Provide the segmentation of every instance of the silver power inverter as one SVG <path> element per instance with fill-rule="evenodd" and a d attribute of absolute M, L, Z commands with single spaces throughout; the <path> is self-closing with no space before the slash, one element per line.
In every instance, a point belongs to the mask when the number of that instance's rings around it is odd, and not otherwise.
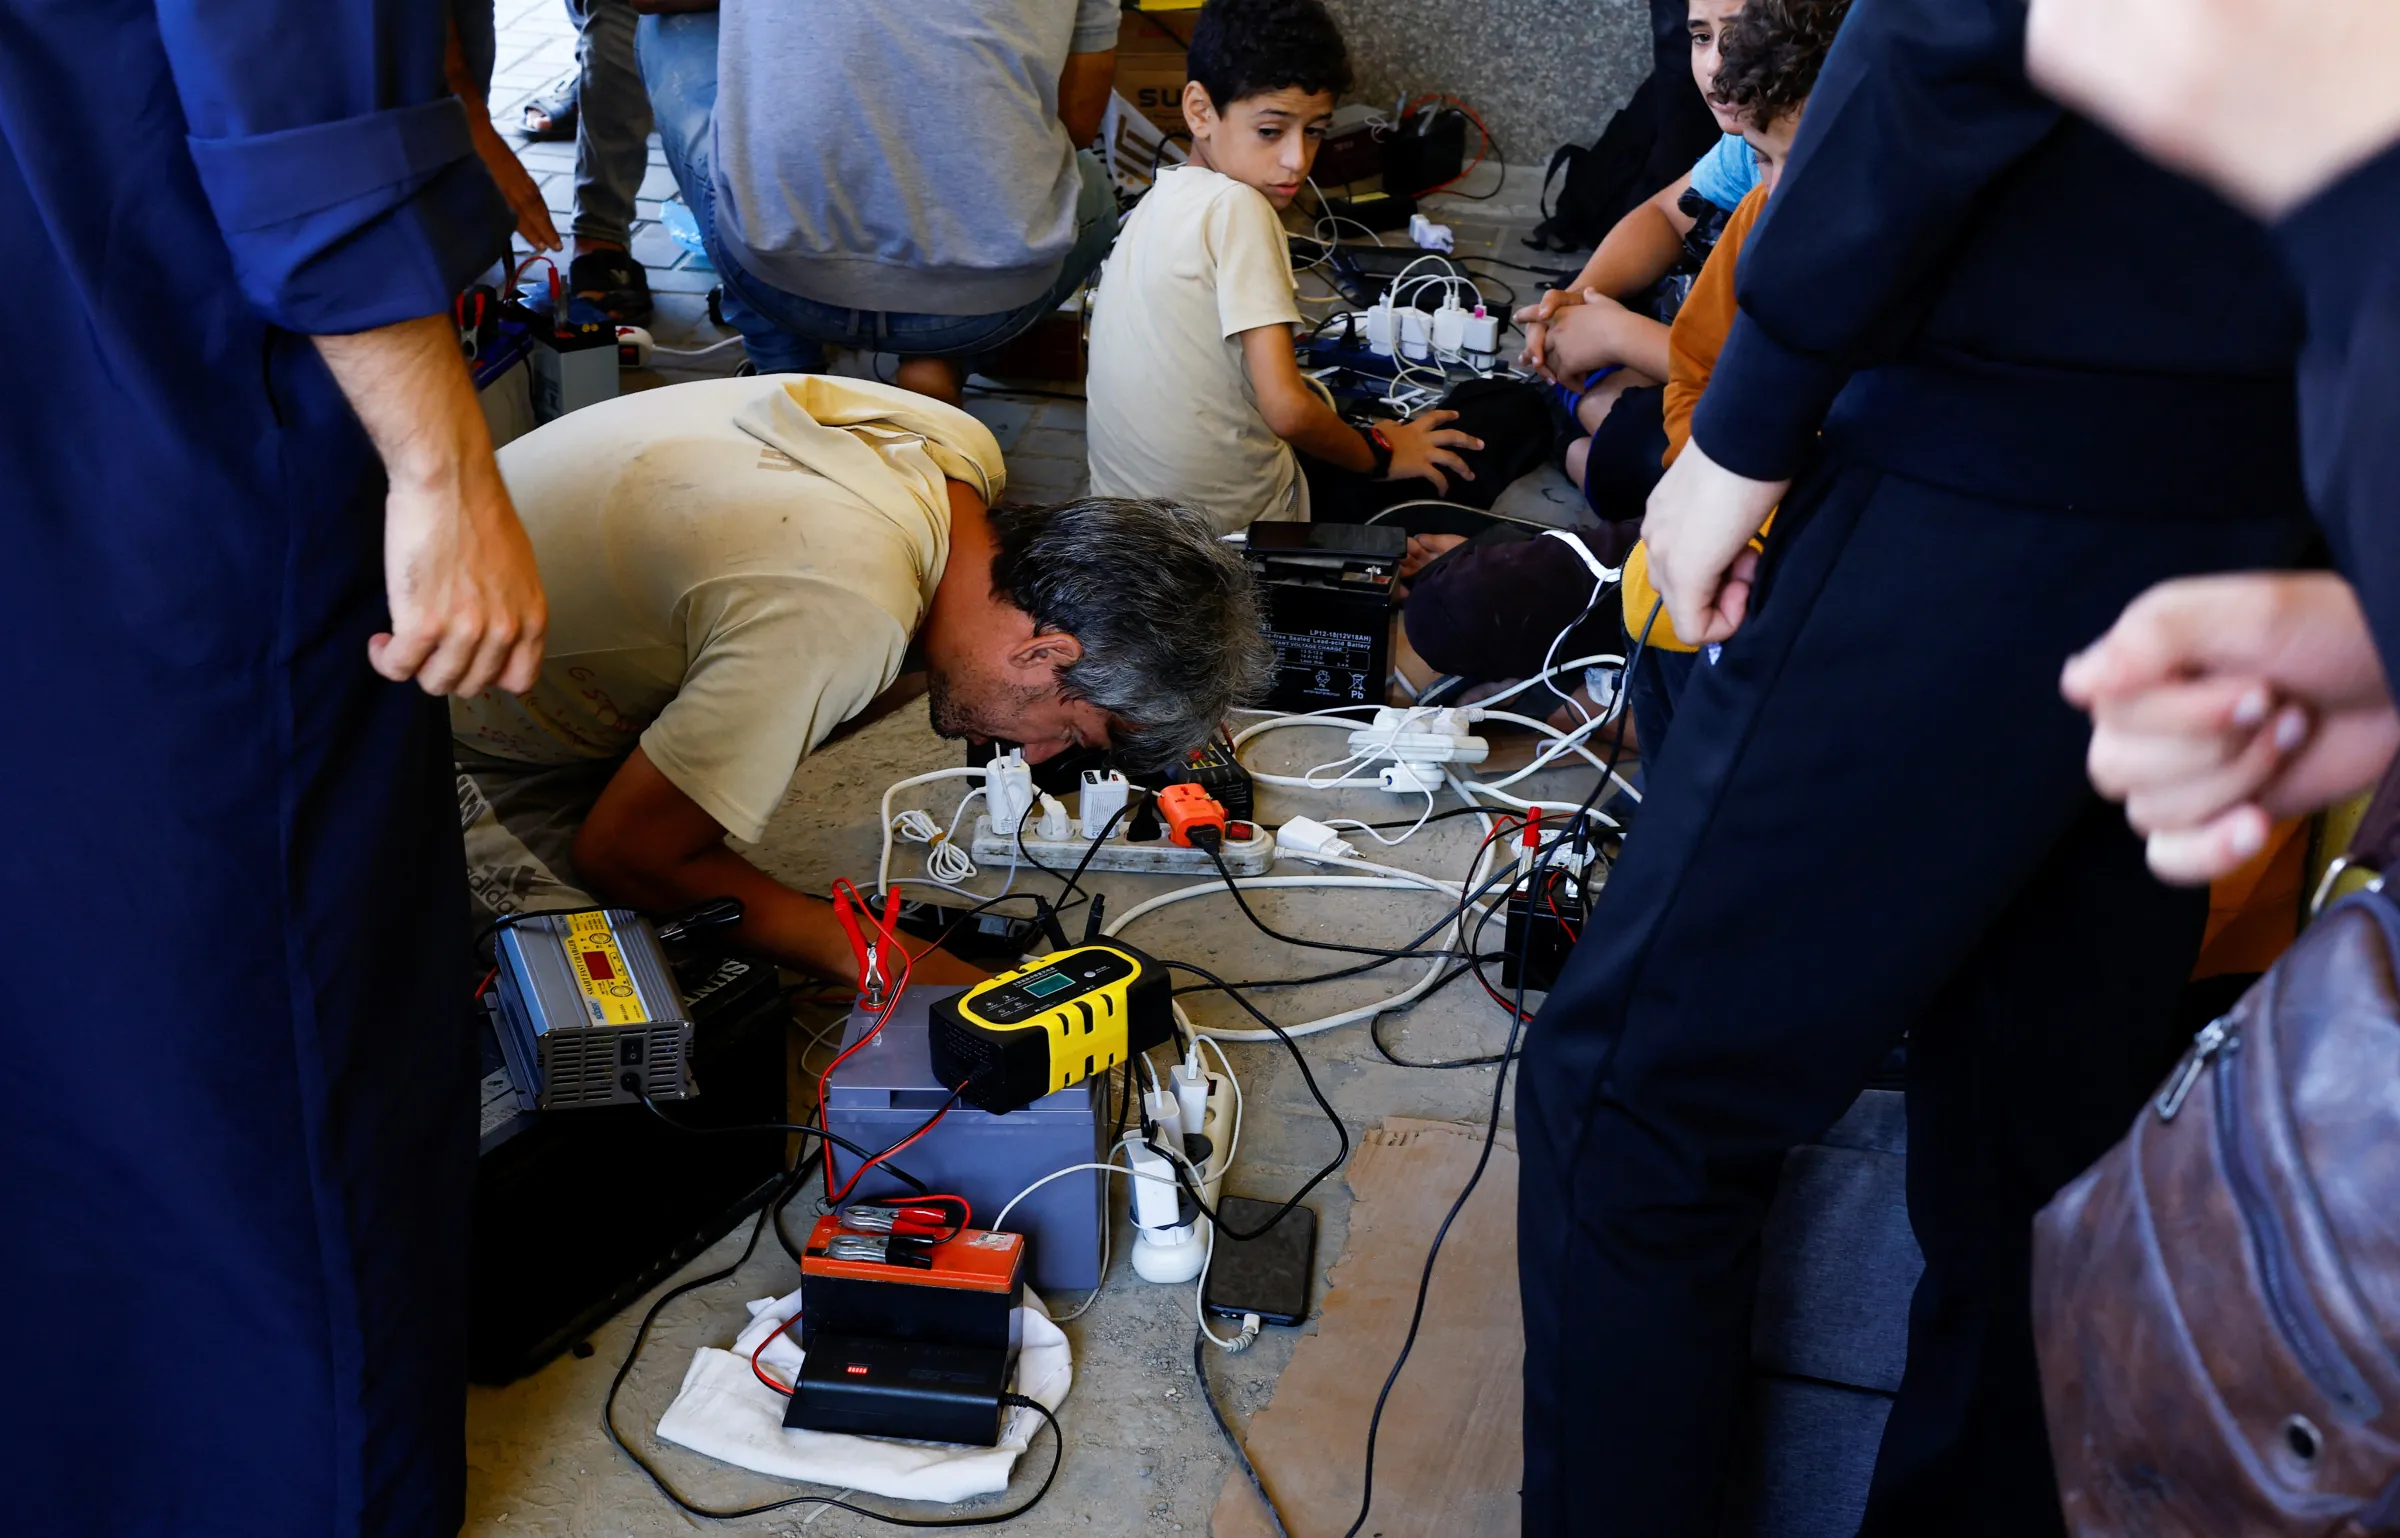
<path fill-rule="evenodd" d="M 697 1094 L 689 1069 L 694 1026 L 652 926 L 632 910 L 611 909 L 523 916 L 500 928 L 495 939 L 501 1046 L 517 1086 L 544 1109 L 680 1100 Z"/>

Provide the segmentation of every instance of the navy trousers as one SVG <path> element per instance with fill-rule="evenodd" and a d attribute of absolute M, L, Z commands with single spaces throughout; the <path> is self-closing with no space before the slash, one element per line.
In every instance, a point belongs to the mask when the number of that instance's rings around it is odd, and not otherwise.
<path fill-rule="evenodd" d="M 1744 1384 L 1760 1228 L 1785 1152 L 1831 1125 L 1903 1034 L 1909 1037 L 1910 1215 L 1927 1262 L 1913 1302 L 1906 1375 L 1886 1432 L 1863 1532 L 2025 1537 L 2059 1529 L 2028 1324 L 2029 1219 L 2050 1194 L 2114 1141 L 2178 1050 L 2169 1012 L 2198 945 L 2205 896 L 2156 884 L 2117 809 L 2096 799 L 2083 776 L 2084 723 L 2057 695 L 2058 668 L 2149 584 L 2182 572 L 2289 564 L 2304 546 L 2305 524 L 2253 516 L 2113 518 L 1979 498 L 1835 459 L 1788 497 L 1769 547 L 1756 609 L 1715 666 L 1695 669 L 1675 708 L 1673 746 L 1581 943 L 1530 1032 L 1519 1091 L 1521 1284 L 1526 1343 L 1524 1534 L 1691 1538 L 1715 1532 L 1730 1433 Z"/>

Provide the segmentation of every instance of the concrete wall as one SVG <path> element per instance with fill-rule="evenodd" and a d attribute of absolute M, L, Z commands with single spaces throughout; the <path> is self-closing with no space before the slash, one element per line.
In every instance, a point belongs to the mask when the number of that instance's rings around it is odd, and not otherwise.
<path fill-rule="evenodd" d="M 1344 29 L 1358 75 L 1358 96 L 1388 107 L 1400 93 L 1446 92 L 1464 99 L 1481 114 L 1512 164 L 1539 166 L 1563 140 L 1592 140 L 1648 73 L 1650 65 L 1647 0 L 1325 0 Z"/>

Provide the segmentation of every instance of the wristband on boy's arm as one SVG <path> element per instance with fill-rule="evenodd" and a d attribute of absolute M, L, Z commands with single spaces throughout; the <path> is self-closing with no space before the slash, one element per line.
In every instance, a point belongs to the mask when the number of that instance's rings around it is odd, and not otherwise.
<path fill-rule="evenodd" d="M 1379 427 L 1363 426 L 1357 429 L 1365 442 L 1374 461 L 1371 474 L 1379 478 L 1389 476 L 1394 456 L 1393 446 Z"/>

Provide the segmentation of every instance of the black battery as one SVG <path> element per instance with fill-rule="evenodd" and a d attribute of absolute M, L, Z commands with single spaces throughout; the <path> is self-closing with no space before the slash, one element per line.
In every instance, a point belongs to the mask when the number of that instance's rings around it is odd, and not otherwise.
<path fill-rule="evenodd" d="M 1523 892 L 1513 893 L 1506 901 L 1504 955 L 1501 970 L 1501 986 L 1512 991 L 1521 984 L 1528 992 L 1547 992 L 1553 987 L 1583 929 L 1588 903 L 1581 886 L 1566 871 L 1545 872 L 1545 893 L 1537 899 Z"/>
<path fill-rule="evenodd" d="M 1398 527 L 1369 524 L 1258 522 L 1248 529 L 1245 554 L 1265 602 L 1268 636 L 1275 649 L 1275 674 L 1266 705 L 1295 713 L 1346 705 L 1381 705 L 1389 669 L 1393 579 L 1406 548 L 1406 535 Z"/>
<path fill-rule="evenodd" d="M 851 1337 L 820 1331 L 809 1346 L 783 1423 L 791 1428 L 990 1447 L 999 1442 L 1010 1358 L 1006 1349 L 879 1337 Z"/>
<path fill-rule="evenodd" d="M 1224 740 L 1218 738 L 1190 751 L 1170 769 L 1149 773 L 1126 771 L 1134 783 L 1154 792 L 1176 783 L 1196 783 L 1223 807 L 1231 820 L 1252 821 L 1255 803 L 1253 779 Z"/>
<path fill-rule="evenodd" d="M 511 1079 L 490 1025 L 483 1033 L 484 1101 L 469 1250 L 469 1376 L 479 1383 L 505 1383 L 532 1371 L 579 1341 L 727 1233 L 775 1191 L 783 1179 L 785 1138 L 779 1132 L 697 1134 L 672 1127 L 638 1104 L 549 1111 L 532 1109 Z M 788 1011 L 774 966 L 726 956 L 676 969 L 694 1031 L 691 1072 L 704 1093 L 671 1106 L 673 1119 L 704 1130 L 784 1122 Z"/>

